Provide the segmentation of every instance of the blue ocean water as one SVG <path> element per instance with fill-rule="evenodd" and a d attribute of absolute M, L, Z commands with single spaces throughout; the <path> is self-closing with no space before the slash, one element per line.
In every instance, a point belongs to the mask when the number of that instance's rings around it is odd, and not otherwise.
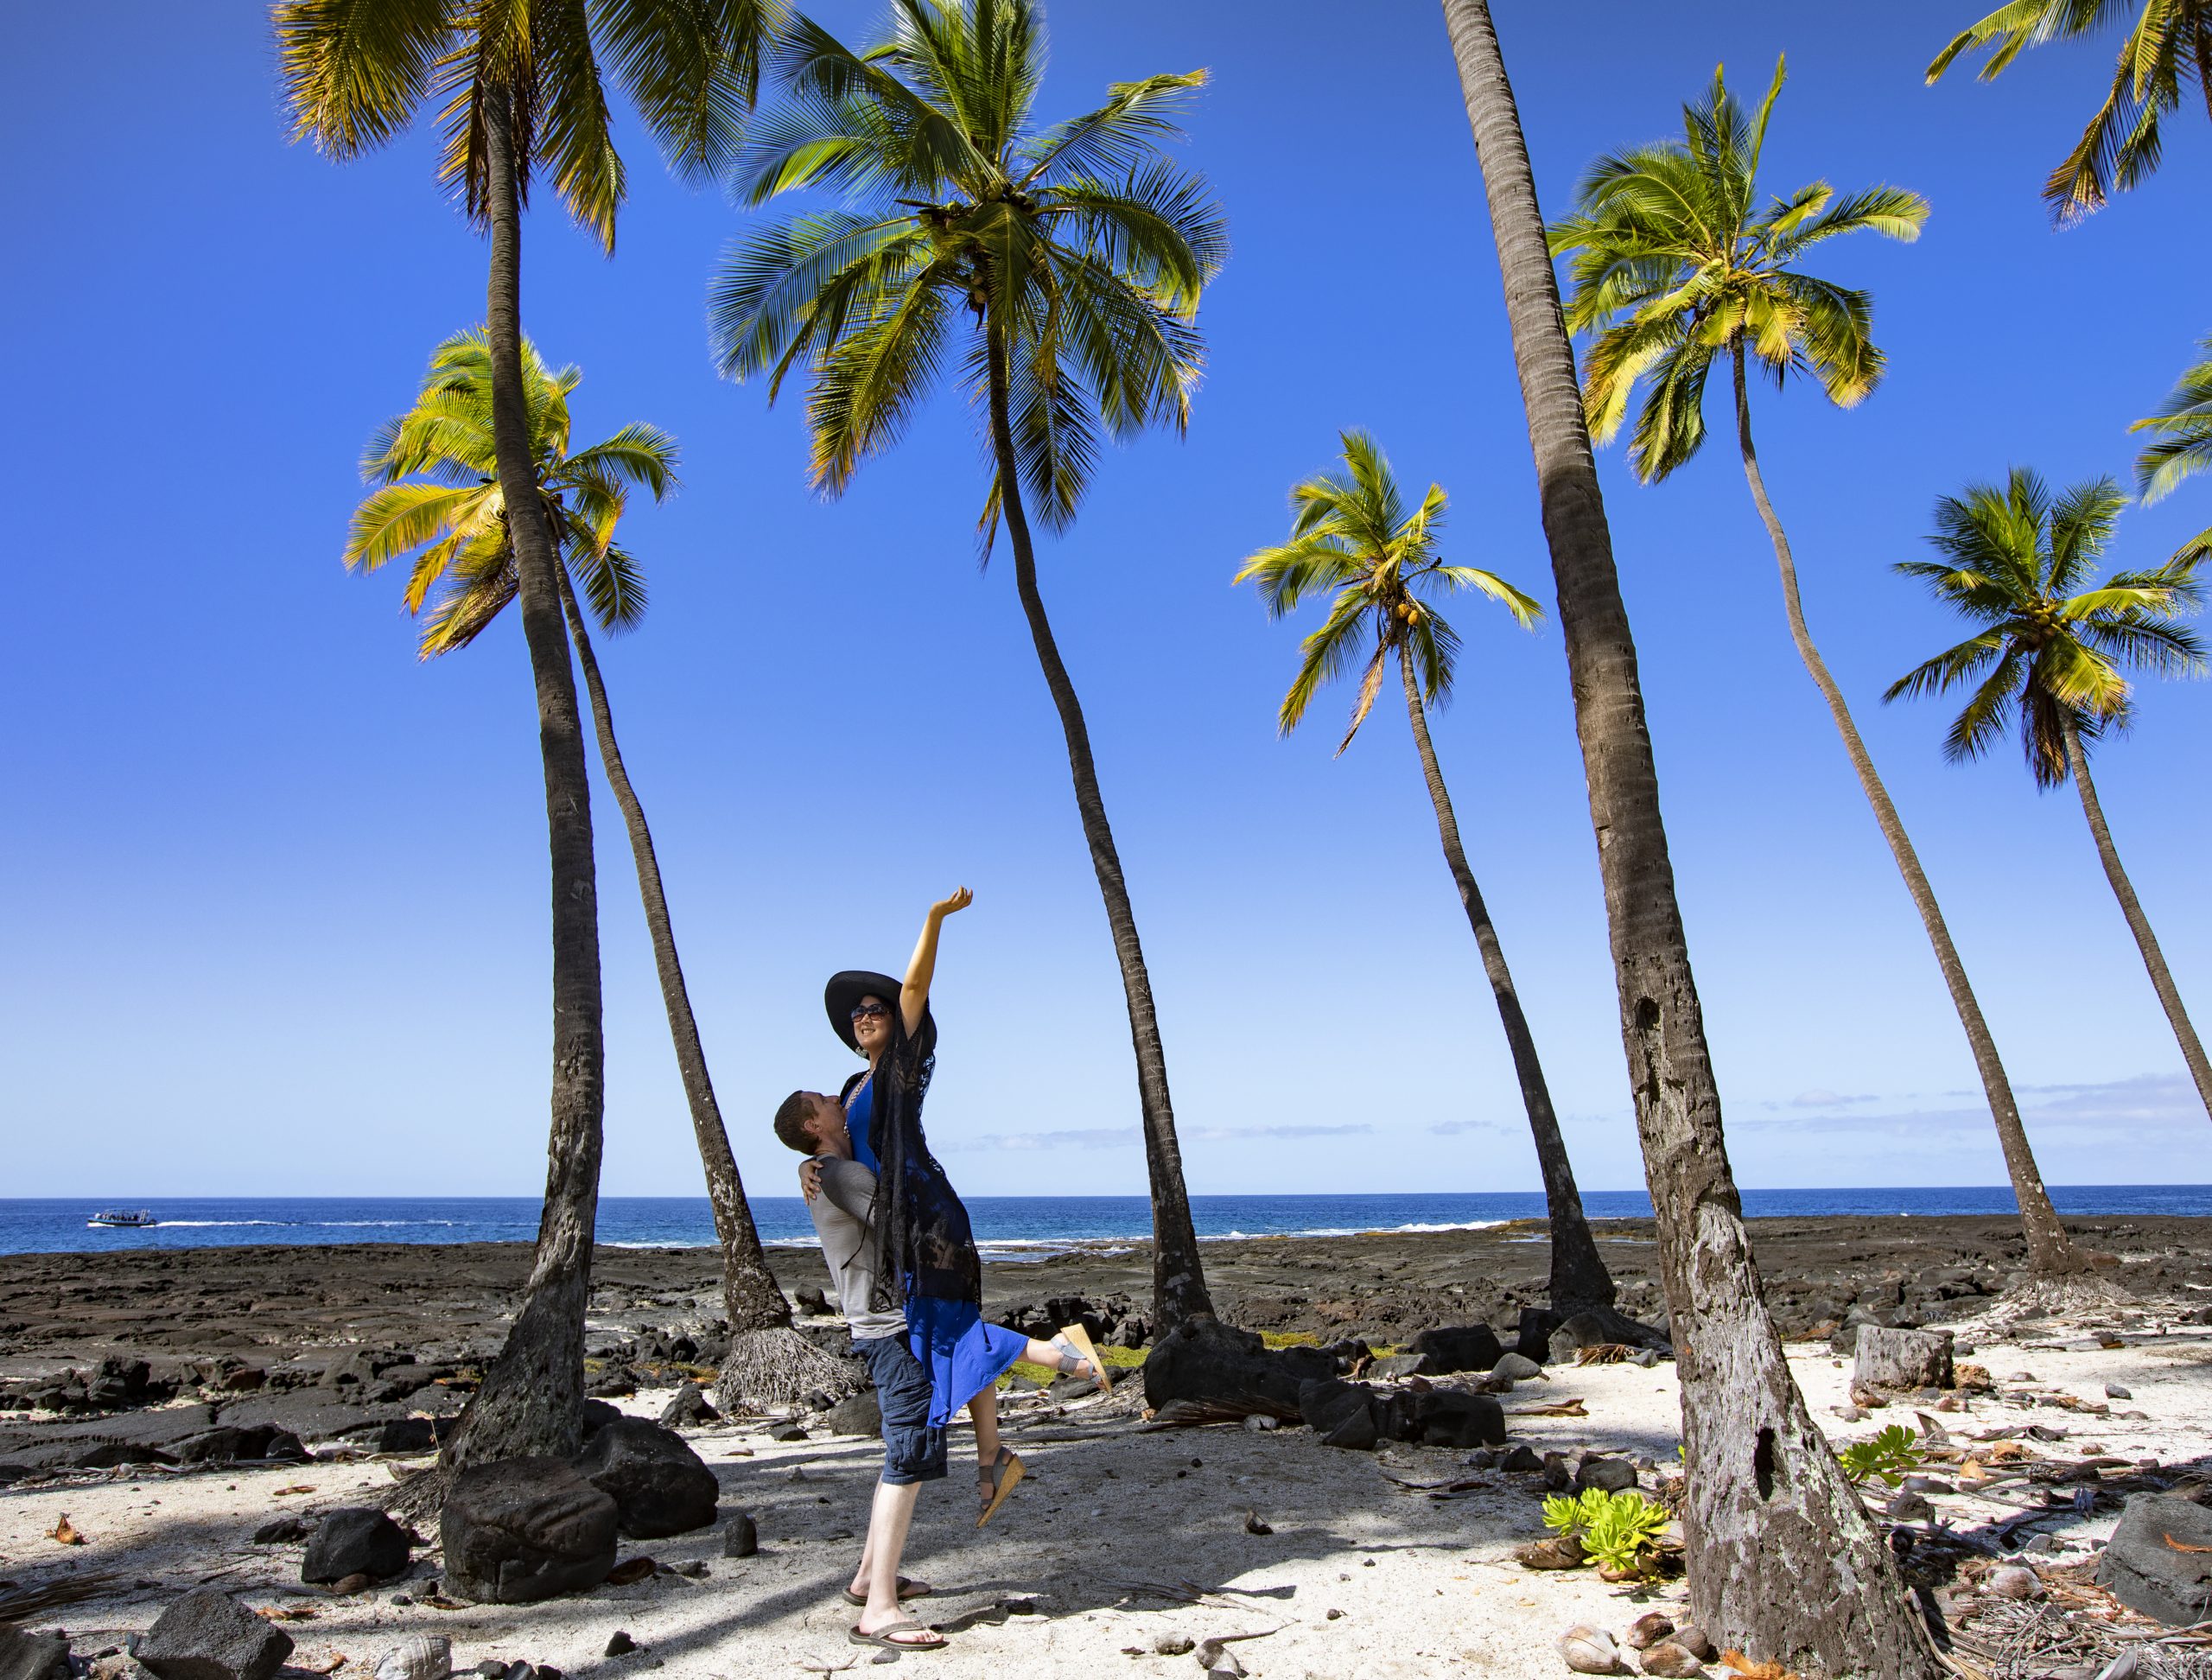
<path fill-rule="evenodd" d="M 524 1242 L 535 1238 L 539 1205 L 535 1198 L 310 1199 L 172 1199 L 107 1200 L 0 1199 L 0 1253 L 283 1244 Z M 1192 1196 L 1192 1215 L 1201 1238 L 1467 1228 L 1545 1214 L 1541 1192 L 1416 1194 Z M 1071 1244 L 1148 1236 L 1150 1207 L 1143 1197 L 976 1197 L 967 1201 L 981 1247 L 997 1258 L 1040 1257 Z M 1745 1189 L 1742 1197 L 1750 1217 L 2004 1214 L 2015 1209 L 2010 1191 L 1999 1186 L 1938 1188 Z M 704 1197 L 605 1197 L 601 1203 L 597 1237 L 602 1244 L 648 1247 L 711 1245 L 715 1239 Z M 2212 1186 L 2051 1186 L 2057 1210 L 2071 1215 L 2212 1215 Z M 759 1197 L 751 1205 L 764 1241 L 772 1244 L 812 1244 L 812 1225 L 798 1198 Z M 1649 1217 L 1649 1200 L 1641 1192 L 1584 1192 L 1585 1208 L 1594 1219 Z M 88 1226 L 93 1213 L 113 1207 L 146 1208 L 160 1221 L 151 1228 L 118 1229 Z"/>

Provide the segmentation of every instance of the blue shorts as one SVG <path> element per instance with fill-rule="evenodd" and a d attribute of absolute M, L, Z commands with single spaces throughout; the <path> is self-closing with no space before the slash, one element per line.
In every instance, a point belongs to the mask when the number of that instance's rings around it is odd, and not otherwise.
<path fill-rule="evenodd" d="M 943 1479 L 947 1474 L 947 1447 L 944 1429 L 930 1425 L 931 1391 L 929 1378 L 902 1334 L 854 1340 L 852 1349 L 868 1366 L 876 1387 L 882 1420 L 885 1460 L 880 1480 L 888 1485 L 901 1486 Z"/>

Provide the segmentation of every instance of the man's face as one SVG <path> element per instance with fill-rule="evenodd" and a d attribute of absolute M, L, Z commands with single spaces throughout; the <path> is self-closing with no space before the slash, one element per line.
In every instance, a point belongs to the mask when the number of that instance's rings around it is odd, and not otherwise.
<path fill-rule="evenodd" d="M 849 1156 L 851 1149 L 845 1114 L 842 1107 L 833 1097 L 814 1092 L 809 1130 L 820 1151 Z"/>

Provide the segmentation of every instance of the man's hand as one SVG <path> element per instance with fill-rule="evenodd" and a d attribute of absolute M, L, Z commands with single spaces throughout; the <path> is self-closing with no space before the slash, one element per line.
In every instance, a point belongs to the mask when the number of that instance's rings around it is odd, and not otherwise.
<path fill-rule="evenodd" d="M 932 919 L 939 920 L 968 907 L 973 901 L 973 893 L 967 888 L 963 886 L 956 888 L 951 894 L 932 905 L 930 913 Z"/>
<path fill-rule="evenodd" d="M 822 1161 L 817 1158 L 809 1158 L 800 1164 L 798 1173 L 803 1195 L 809 1203 L 821 1195 Z"/>

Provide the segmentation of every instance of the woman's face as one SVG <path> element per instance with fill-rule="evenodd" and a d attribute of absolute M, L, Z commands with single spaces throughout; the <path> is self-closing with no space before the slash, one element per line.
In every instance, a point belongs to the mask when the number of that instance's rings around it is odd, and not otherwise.
<path fill-rule="evenodd" d="M 851 1020 L 855 1037 L 861 1053 L 871 1060 L 888 1044 L 890 1034 L 890 1004 L 880 996 L 869 994 L 860 1000 L 854 1009 Z"/>

